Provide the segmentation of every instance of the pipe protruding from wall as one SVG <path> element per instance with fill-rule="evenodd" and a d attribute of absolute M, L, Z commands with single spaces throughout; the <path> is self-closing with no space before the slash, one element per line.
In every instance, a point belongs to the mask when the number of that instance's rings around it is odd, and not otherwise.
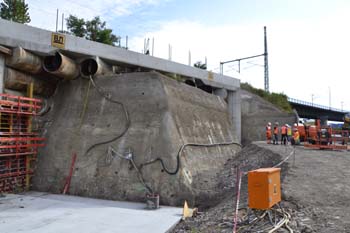
<path fill-rule="evenodd" d="M 44 80 L 41 78 L 34 77 L 25 73 L 15 70 L 11 68 L 6 68 L 6 70 L 4 80 L 4 87 L 7 89 L 19 91 L 24 92 L 26 92 L 27 88 L 30 83 L 34 83 L 34 94 L 35 94 L 47 97 L 52 95 L 54 92 L 56 87 L 55 83 L 50 80 Z"/>
<path fill-rule="evenodd" d="M 42 70 L 42 59 L 38 56 L 28 51 L 27 51 L 21 47 L 17 47 L 12 50 L 12 56 L 8 56 L 6 59 L 6 65 L 15 69 L 27 72 L 27 73 L 36 74 L 40 73 Z"/>
<path fill-rule="evenodd" d="M 80 65 L 80 71 L 82 76 L 84 77 L 88 77 L 91 75 L 95 76 L 102 75 L 110 74 L 114 73 L 114 67 L 110 65 L 107 64 L 98 57 L 91 57 L 82 61 Z"/>
<path fill-rule="evenodd" d="M 79 68 L 78 66 L 73 60 L 66 56 L 58 52 L 57 51 L 54 55 L 46 56 L 43 63 L 44 70 L 57 76 L 68 80 L 77 78 L 79 75 Z"/>

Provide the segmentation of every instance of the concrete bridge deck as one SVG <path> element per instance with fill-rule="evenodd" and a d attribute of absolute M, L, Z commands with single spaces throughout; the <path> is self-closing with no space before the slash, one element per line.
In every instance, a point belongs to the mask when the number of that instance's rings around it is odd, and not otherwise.
<path fill-rule="evenodd" d="M 178 75 L 184 78 L 195 80 L 199 80 L 206 85 L 212 87 L 213 93 L 227 100 L 228 105 L 227 109 L 230 115 L 234 130 L 234 134 L 238 137 L 238 141 L 241 141 L 241 103 L 239 91 L 240 89 L 240 80 L 236 78 L 222 75 L 209 71 L 151 56 L 91 41 L 81 38 L 65 34 L 56 35 L 57 33 L 33 27 L 0 19 L 0 46 L 5 46 L 10 48 L 19 47 L 41 56 L 45 56 L 53 53 L 58 50 L 74 60 L 78 63 L 83 59 L 91 56 L 98 57 L 110 65 L 114 65 L 141 68 L 145 71 L 156 71 Z M 5 55 L 0 52 L 0 93 L 3 89 L 3 82 L 5 74 Z M 60 37 L 59 43 L 55 42 L 55 36 Z"/>
<path fill-rule="evenodd" d="M 20 46 L 25 49 L 29 50 L 36 53 L 49 54 L 59 49 L 69 53 L 76 58 L 90 56 L 97 56 L 105 60 L 111 64 L 119 64 L 140 67 L 158 71 L 167 72 L 180 75 L 187 77 L 200 79 L 207 85 L 217 88 L 224 88 L 228 90 L 236 90 L 240 88 L 240 84 L 239 79 L 211 72 L 186 65 L 147 55 L 120 48 L 107 45 L 91 41 L 70 35 L 65 34 L 61 34 L 64 38 L 64 45 L 60 48 L 54 47 L 55 44 L 51 41 L 53 32 L 29 26 L 0 19 L 0 45 L 11 47 L 15 47 Z"/>

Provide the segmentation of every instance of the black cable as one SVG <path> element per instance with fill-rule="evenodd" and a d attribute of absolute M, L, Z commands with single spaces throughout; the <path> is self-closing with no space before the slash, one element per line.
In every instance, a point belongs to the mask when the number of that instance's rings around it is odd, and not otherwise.
<path fill-rule="evenodd" d="M 128 111 L 123 103 L 112 99 L 109 94 L 104 93 L 99 86 L 97 86 L 93 79 L 91 75 L 89 77 L 91 82 L 101 96 L 102 96 L 107 100 L 113 103 L 115 103 L 121 105 L 125 114 L 126 122 L 127 120 L 126 126 L 124 129 L 122 133 L 113 138 L 109 140 L 97 143 L 94 144 L 89 147 L 85 153 L 86 156 L 92 149 L 93 149 L 98 146 L 110 143 L 115 141 L 125 135 L 129 128 L 131 124 Z M 161 158 L 157 158 L 151 161 L 141 164 L 140 167 L 154 163 L 158 161 L 160 162 L 163 169 L 167 174 L 171 175 L 175 175 L 178 173 L 180 166 L 180 157 L 181 153 L 187 146 L 206 147 L 210 147 L 226 145 L 237 145 L 241 147 L 243 146 L 239 143 L 235 142 L 225 142 L 223 143 L 205 144 L 189 143 L 182 145 L 179 150 L 177 154 L 177 163 L 176 167 L 174 171 L 170 171 L 165 165 L 164 162 Z"/>
<path fill-rule="evenodd" d="M 91 82 L 101 96 L 107 100 L 113 103 L 121 105 L 125 115 L 126 121 L 126 125 L 122 133 L 106 141 L 96 143 L 90 146 L 87 150 L 84 155 L 87 155 L 90 151 L 98 146 L 110 143 L 115 141 L 124 136 L 130 127 L 131 123 L 130 119 L 129 114 L 126 107 L 122 102 L 112 99 L 109 94 L 104 93 L 102 89 L 98 86 L 96 84 L 93 79 L 91 75 L 89 77 Z"/>
<path fill-rule="evenodd" d="M 148 162 L 146 162 L 140 165 L 141 168 L 146 165 L 152 164 L 158 161 L 161 163 L 162 168 L 167 174 L 171 175 L 175 175 L 178 173 L 180 166 L 180 156 L 182 152 L 187 146 L 202 147 L 210 147 L 228 145 L 237 145 L 241 147 L 243 146 L 239 143 L 235 142 L 225 142 L 223 143 L 204 144 L 191 143 L 183 144 L 178 151 L 176 159 L 177 159 L 177 163 L 176 167 L 174 171 L 170 171 L 165 165 L 163 160 L 160 158 L 159 157 L 155 159 Z"/>

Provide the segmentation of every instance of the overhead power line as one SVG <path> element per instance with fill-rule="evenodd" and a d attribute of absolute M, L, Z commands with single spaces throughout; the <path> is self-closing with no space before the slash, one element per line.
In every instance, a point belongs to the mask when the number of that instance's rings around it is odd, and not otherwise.
<path fill-rule="evenodd" d="M 260 57 L 264 57 L 264 90 L 267 92 L 269 92 L 269 78 L 268 59 L 267 40 L 266 26 L 264 26 L 264 52 L 263 54 L 255 55 L 247 57 L 240 58 L 226 61 L 222 62 L 220 62 L 220 73 L 223 74 L 224 72 L 224 65 L 228 63 L 238 63 L 238 73 L 242 72 L 241 71 L 241 61 L 252 59 Z M 255 65 L 257 64 L 253 65 L 253 66 L 257 66 Z M 247 69 L 249 69 L 248 68 L 244 68 Z M 248 67 L 251 68 L 252 66 L 251 67 Z"/>

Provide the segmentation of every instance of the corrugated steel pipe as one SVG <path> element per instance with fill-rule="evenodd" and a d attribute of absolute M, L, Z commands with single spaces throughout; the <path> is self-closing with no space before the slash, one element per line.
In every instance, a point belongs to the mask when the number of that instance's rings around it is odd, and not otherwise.
<path fill-rule="evenodd" d="M 15 69 L 27 72 L 27 73 L 36 74 L 40 73 L 42 70 L 42 59 L 38 56 L 37 56 L 32 53 L 27 51 L 20 47 L 15 47 L 17 48 L 12 49 L 12 56 L 7 57 L 6 60 L 6 65 Z"/>
<path fill-rule="evenodd" d="M 82 76 L 85 77 L 96 76 L 101 75 L 112 74 L 113 72 L 113 66 L 107 64 L 98 57 L 91 57 L 82 61 L 80 65 L 80 71 Z"/>
<path fill-rule="evenodd" d="M 69 79 L 74 79 L 78 77 L 79 75 L 79 66 L 73 60 L 66 56 L 58 52 L 57 51 L 54 55 L 46 56 L 43 63 L 44 70 L 57 76 L 68 80 Z"/>

